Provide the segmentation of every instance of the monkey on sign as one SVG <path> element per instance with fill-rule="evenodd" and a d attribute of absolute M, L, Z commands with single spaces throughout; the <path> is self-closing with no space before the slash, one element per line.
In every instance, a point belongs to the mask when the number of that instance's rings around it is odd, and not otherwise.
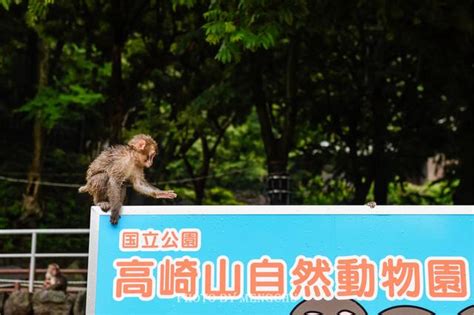
<path fill-rule="evenodd" d="M 148 168 L 152 166 L 154 158 L 158 151 L 158 144 L 148 135 L 140 134 L 135 136 L 129 141 L 127 145 L 120 145 L 111 147 L 103 151 L 90 165 L 87 171 L 86 179 L 87 183 L 78 190 L 82 193 L 87 192 L 93 197 L 93 201 L 95 205 L 100 207 L 104 211 L 111 210 L 110 222 L 117 225 L 119 218 L 119 212 L 125 198 L 126 189 L 125 183 L 130 182 L 135 190 L 142 194 L 156 198 L 173 199 L 177 197 L 176 193 L 172 190 L 164 191 L 153 186 L 146 181 L 144 175 L 144 168 Z"/>

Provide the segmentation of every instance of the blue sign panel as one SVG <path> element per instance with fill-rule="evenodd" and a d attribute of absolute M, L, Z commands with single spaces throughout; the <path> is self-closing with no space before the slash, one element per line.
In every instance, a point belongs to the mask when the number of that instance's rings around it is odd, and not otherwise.
<path fill-rule="evenodd" d="M 109 216 L 96 207 L 92 207 L 89 262 L 87 314 L 338 314 L 342 315 L 375 314 L 391 315 L 406 314 L 474 314 L 472 293 L 474 272 L 474 207 L 396 206 L 371 208 L 355 206 L 163 206 L 158 207 L 126 206 L 122 210 L 120 222 L 116 226 L 109 224 Z"/>

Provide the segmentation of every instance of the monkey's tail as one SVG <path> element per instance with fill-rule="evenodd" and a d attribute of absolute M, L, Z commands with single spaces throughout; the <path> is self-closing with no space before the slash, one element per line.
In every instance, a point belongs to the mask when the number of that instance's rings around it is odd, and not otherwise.
<path fill-rule="evenodd" d="M 78 190 L 79 193 L 84 193 L 88 192 L 88 186 L 87 184 L 85 185 L 80 187 Z"/>

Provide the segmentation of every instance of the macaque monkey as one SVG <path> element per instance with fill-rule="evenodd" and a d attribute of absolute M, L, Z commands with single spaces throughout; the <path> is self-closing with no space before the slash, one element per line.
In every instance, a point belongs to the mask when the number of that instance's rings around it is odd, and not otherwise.
<path fill-rule="evenodd" d="M 92 195 L 94 204 L 99 207 L 104 211 L 111 210 L 110 222 L 117 225 L 119 218 L 119 211 L 124 201 L 126 192 L 125 183 L 130 182 L 135 190 L 139 193 L 156 198 L 172 199 L 178 197 L 173 190 L 163 191 L 153 186 L 146 181 L 144 175 L 144 168 L 148 168 L 152 166 L 154 158 L 158 151 L 158 145 L 149 135 L 140 134 L 135 136 L 129 141 L 127 145 L 120 145 L 111 147 L 103 151 L 90 165 L 87 171 L 86 179 L 87 184 L 79 188 L 79 192 L 87 192 Z"/>
<path fill-rule="evenodd" d="M 60 270 L 60 268 L 58 264 L 53 263 L 48 265 L 48 267 L 47 271 L 45 275 L 44 286 L 45 289 L 51 290 L 62 291 L 66 292 L 67 286 L 67 280 L 62 274 Z"/>

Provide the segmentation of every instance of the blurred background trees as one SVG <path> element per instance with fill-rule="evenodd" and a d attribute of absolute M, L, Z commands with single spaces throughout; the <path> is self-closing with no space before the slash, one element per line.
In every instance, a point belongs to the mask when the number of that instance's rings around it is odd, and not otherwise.
<path fill-rule="evenodd" d="M 158 140 L 161 149 L 156 165 L 146 176 L 161 187 L 176 189 L 179 195 L 178 204 L 363 204 L 369 199 L 381 204 L 473 204 L 472 56 L 472 1 L 315 1 L 217 0 L 212 2 L 192 0 L 155 1 L 51 0 L 0 0 L 0 227 L 84 227 L 88 225 L 89 197 L 77 194 L 88 164 L 104 147 L 124 141 L 135 132 L 147 132 Z M 130 193 L 129 204 L 157 204 L 161 203 Z"/>

